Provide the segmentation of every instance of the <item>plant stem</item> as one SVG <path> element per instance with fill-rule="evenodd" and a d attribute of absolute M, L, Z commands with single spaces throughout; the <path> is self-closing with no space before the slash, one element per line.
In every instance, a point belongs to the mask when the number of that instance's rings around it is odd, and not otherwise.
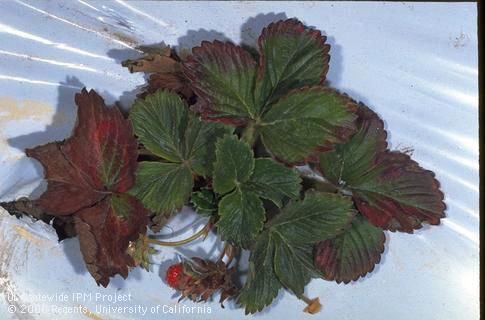
<path fill-rule="evenodd" d="M 138 150 L 138 154 L 141 155 L 152 156 L 156 156 L 151 152 L 149 151 L 145 148 L 139 148 Z"/>
<path fill-rule="evenodd" d="M 161 241 L 151 238 L 147 238 L 147 242 L 153 244 L 163 246 L 178 246 L 186 244 L 191 242 L 203 236 L 206 237 L 208 233 L 212 226 L 212 221 L 210 220 L 202 229 L 188 238 L 182 240 L 176 241 L 171 242 Z"/>
<path fill-rule="evenodd" d="M 341 190 L 336 186 L 328 181 L 320 180 L 305 174 L 304 173 L 301 177 L 303 181 L 303 186 L 307 189 L 313 188 L 319 191 L 335 193 L 339 192 Z"/>
<path fill-rule="evenodd" d="M 300 295 L 296 297 L 298 297 L 298 298 L 308 304 L 310 304 L 312 301 L 313 300 L 307 297 L 303 294 Z"/>
<path fill-rule="evenodd" d="M 256 124 L 254 121 L 250 121 L 246 127 L 243 131 L 241 137 L 241 139 L 247 143 L 251 146 L 253 146 L 257 140 L 258 134 L 256 130 Z"/>

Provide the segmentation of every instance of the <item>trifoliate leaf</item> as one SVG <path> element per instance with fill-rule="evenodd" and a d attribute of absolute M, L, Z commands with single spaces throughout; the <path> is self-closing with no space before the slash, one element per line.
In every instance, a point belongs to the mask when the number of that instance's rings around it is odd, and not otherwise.
<path fill-rule="evenodd" d="M 145 232 L 148 218 L 145 208 L 134 198 L 124 193 L 133 186 L 135 178 L 134 174 L 137 164 L 137 145 L 130 122 L 124 118 L 117 107 L 107 108 L 103 100 L 96 92 L 83 89 L 81 93 L 76 94 L 75 101 L 78 106 L 77 123 L 72 136 L 63 142 L 49 144 L 26 150 L 27 155 L 40 161 L 45 169 L 45 177 L 48 184 L 47 191 L 39 198 L 39 204 L 44 211 L 54 216 L 72 215 L 80 241 L 81 249 L 87 268 L 98 284 L 107 286 L 110 277 L 119 274 L 126 278 L 129 268 L 135 265 L 133 259 L 125 253 L 129 243 Z"/>
<path fill-rule="evenodd" d="M 305 286 L 313 277 L 321 276 L 320 272 L 314 266 L 312 250 L 315 242 L 331 239 L 343 231 L 351 222 L 355 214 L 351 198 L 337 194 L 314 192 L 307 192 L 304 200 L 292 202 L 285 207 L 279 215 L 275 217 L 267 227 L 258 237 L 251 253 L 248 279 L 242 290 L 238 300 L 246 309 L 246 313 L 253 313 L 260 311 L 274 299 L 281 285 L 291 290 L 297 295 L 302 294 Z"/>
<path fill-rule="evenodd" d="M 221 124 L 203 122 L 190 112 L 187 105 L 176 94 L 166 91 L 160 91 L 141 100 L 137 100 L 130 114 L 136 133 L 142 143 L 149 151 L 163 159 L 167 163 L 144 163 L 138 168 L 136 185 L 132 193 L 140 199 L 149 208 L 159 214 L 170 215 L 187 203 L 193 187 L 192 173 L 203 176 L 210 176 L 212 172 L 212 166 L 215 156 L 215 143 L 218 137 L 231 132 L 229 128 Z"/>
<path fill-rule="evenodd" d="M 289 20 L 275 22 L 264 28 L 258 40 L 260 55 L 260 61 L 258 71 L 258 83 L 257 100 L 259 104 L 264 105 L 273 102 L 278 98 L 290 90 L 307 86 L 323 84 L 326 74 L 328 70 L 330 57 L 328 53 L 330 49 L 330 45 L 325 43 L 326 37 L 321 35 L 320 31 L 307 28 L 299 21 L 295 19 L 287 19 Z"/>
<path fill-rule="evenodd" d="M 302 162 L 319 148 L 328 147 L 333 144 L 343 142 L 353 132 L 355 116 L 352 112 L 356 106 L 352 100 L 332 89 L 320 87 L 309 87 L 293 91 L 270 106 L 268 111 L 264 116 L 259 131 L 265 146 L 275 157 L 289 163 Z"/>
<path fill-rule="evenodd" d="M 323 153 L 320 157 L 320 168 L 326 178 L 332 182 L 352 192 L 354 200 L 359 211 L 375 225 L 393 231 L 412 232 L 422 226 L 422 222 L 438 225 L 444 214 L 445 205 L 443 201 L 443 194 L 439 188 L 439 183 L 435 178 L 434 173 L 422 168 L 406 154 L 387 150 L 386 135 L 382 121 L 375 113 L 362 104 L 358 110 L 359 118 L 359 130 L 347 143 L 337 146 L 335 150 Z"/>
<path fill-rule="evenodd" d="M 213 183 L 214 191 L 220 194 L 224 194 L 229 192 L 234 189 L 237 185 L 248 181 L 253 172 L 255 163 L 253 152 L 250 146 L 244 142 L 239 140 L 236 135 L 228 135 L 223 138 L 218 140 L 216 144 L 216 162 L 214 166 Z"/>
<path fill-rule="evenodd" d="M 276 274 L 279 280 L 285 287 L 290 289 L 297 295 L 302 294 L 305 286 L 311 279 L 319 274 L 313 263 L 312 247 L 315 242 L 332 238 L 343 231 L 353 219 L 355 212 L 350 198 L 336 194 L 316 192 L 307 192 L 304 200 L 291 203 L 283 209 L 281 213 L 271 221 L 268 230 L 272 235 L 271 239 L 274 241 L 275 251 L 274 265 Z"/>
<path fill-rule="evenodd" d="M 192 54 L 184 65 L 184 73 L 189 80 L 193 90 L 199 98 L 196 107 L 204 119 L 229 123 L 238 124 L 245 122 L 249 118 L 253 118 L 259 112 L 254 102 L 254 82 L 256 71 L 256 63 L 249 53 L 240 47 L 229 43 L 223 43 L 219 41 L 209 42 L 203 41 L 200 47 L 192 48 Z"/>
<path fill-rule="evenodd" d="M 250 179 L 246 184 L 247 188 L 257 194 L 259 197 L 273 201 L 277 205 L 281 207 L 283 198 L 287 197 L 291 199 L 296 199 L 299 195 L 301 187 L 301 180 L 298 173 L 294 169 L 288 168 L 270 159 L 264 158 L 256 158 L 253 174 Z"/>
<path fill-rule="evenodd" d="M 229 194 L 223 197 L 219 203 L 219 214 L 220 218 L 216 225 L 218 229 L 218 233 L 222 240 L 227 240 L 236 243 L 244 248 L 248 248 L 252 242 L 263 228 L 263 223 L 265 219 L 265 210 L 262 202 L 256 194 L 252 192 L 238 187 Z"/>
<path fill-rule="evenodd" d="M 149 209 L 155 212 L 163 213 L 168 215 L 181 209 L 186 203 L 191 193 L 193 185 L 193 179 L 190 169 L 181 164 L 173 163 L 148 162 L 140 162 L 138 168 L 136 175 L 136 184 L 130 191 L 131 194 L 141 200 L 144 205 Z"/>
<path fill-rule="evenodd" d="M 385 235 L 382 229 L 373 225 L 365 218 L 359 215 L 352 221 L 351 227 L 333 239 L 326 240 L 316 244 L 314 258 L 315 264 L 321 271 L 325 279 L 334 280 L 338 283 L 342 282 L 346 283 L 354 281 L 372 271 L 375 265 L 379 263 L 382 254 L 384 250 Z"/>
<path fill-rule="evenodd" d="M 277 163 L 270 159 L 255 159 L 251 147 L 246 143 L 240 140 L 234 135 L 227 135 L 216 142 L 216 163 L 214 167 L 213 183 L 214 191 L 224 196 L 219 203 L 219 213 L 220 219 L 217 224 L 219 233 L 224 240 L 230 241 L 245 248 L 249 247 L 251 243 L 262 229 L 265 218 L 265 212 L 261 198 L 269 199 L 280 205 L 284 197 L 295 198 L 299 196 L 300 187 L 300 178 L 296 172 Z"/>
<path fill-rule="evenodd" d="M 193 205 L 196 212 L 204 216 L 212 216 L 217 214 L 218 208 L 218 201 L 215 194 L 211 189 L 204 188 L 199 191 L 192 193 L 191 197 L 191 201 Z"/>
<path fill-rule="evenodd" d="M 353 131 L 354 112 L 355 102 L 331 89 L 322 86 L 328 67 L 330 45 L 325 44 L 326 38 L 318 31 L 306 28 L 302 23 L 294 19 L 274 23 L 265 28 L 259 39 L 260 59 L 258 67 L 249 53 L 241 48 L 229 43 L 224 44 L 218 41 L 212 43 L 203 42 L 201 46 L 193 49 L 193 53 L 184 65 L 184 72 L 198 98 L 196 110 L 206 119 L 236 125 L 246 125 L 250 128 L 248 141 L 254 142 L 261 135 L 264 145 L 274 157 L 288 163 L 302 163 L 314 153 L 323 148 L 328 149 L 331 145 L 344 141 Z"/>
<path fill-rule="evenodd" d="M 260 311 L 265 307 L 269 305 L 277 295 L 282 286 L 276 277 L 274 270 L 274 256 L 275 248 L 269 232 L 264 232 L 259 236 L 251 253 L 249 260 L 248 278 L 237 299 L 238 303 L 245 307 L 245 314 L 252 314 Z"/>

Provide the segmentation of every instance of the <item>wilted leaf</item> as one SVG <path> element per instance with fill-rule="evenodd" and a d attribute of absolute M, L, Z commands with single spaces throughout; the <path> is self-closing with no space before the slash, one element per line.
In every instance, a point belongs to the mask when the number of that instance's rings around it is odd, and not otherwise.
<path fill-rule="evenodd" d="M 131 73 L 137 72 L 152 73 L 164 73 L 175 72 L 179 71 L 181 66 L 176 60 L 171 57 L 171 47 L 164 47 L 157 50 L 152 50 L 143 57 L 138 59 L 133 60 L 129 59 L 122 62 L 122 66 L 127 67 Z"/>
<path fill-rule="evenodd" d="M 187 79 L 183 76 L 182 71 L 181 63 L 174 58 L 170 47 L 156 48 L 146 47 L 142 48 L 146 55 L 138 59 L 131 60 L 129 59 L 122 62 L 122 66 L 127 67 L 130 72 L 143 72 L 150 75 L 148 79 L 148 85 L 144 88 L 143 92 L 139 97 L 144 98 L 148 94 L 152 94 L 159 90 L 166 89 L 180 94 L 187 99 L 191 97 L 193 93 L 187 83 Z"/>
<path fill-rule="evenodd" d="M 346 283 L 354 281 L 372 271 L 375 265 L 379 263 L 382 254 L 384 250 L 385 235 L 382 229 L 373 225 L 362 216 L 358 215 L 352 222 L 351 227 L 335 238 L 326 240 L 319 243 L 315 246 L 314 258 L 315 264 L 321 271 L 325 279 L 334 280 L 338 283 L 342 282 Z"/>
<path fill-rule="evenodd" d="M 115 195 L 100 202 L 95 206 L 82 209 L 74 215 L 75 226 L 79 237 L 81 251 L 88 270 L 99 285 L 100 284 L 105 287 L 108 285 L 110 277 L 119 274 L 125 279 L 128 275 L 129 267 L 136 267 L 135 260 L 126 252 L 130 242 L 136 240 L 140 234 L 146 234 L 147 213 L 139 201 L 130 196 L 124 194 L 122 195 Z"/>
<path fill-rule="evenodd" d="M 352 192 L 354 200 L 360 212 L 370 220 L 374 225 L 393 231 L 399 231 L 410 232 L 421 227 L 423 222 L 438 224 L 444 215 L 445 204 L 443 202 L 443 195 L 439 188 L 439 183 L 435 178 L 433 173 L 422 168 L 406 154 L 387 150 L 386 135 L 382 121 L 375 113 L 362 104 L 358 110 L 359 118 L 359 130 L 347 143 L 337 146 L 335 150 L 322 153 L 320 157 L 320 168 L 326 178 L 332 182 Z"/>
<path fill-rule="evenodd" d="M 136 239 L 140 233 L 146 233 L 147 212 L 139 202 L 125 193 L 134 183 L 134 174 L 137 164 L 137 145 L 130 122 L 124 118 L 117 108 L 107 108 L 102 98 L 93 91 L 87 92 L 84 88 L 81 93 L 77 94 L 75 99 L 78 106 L 78 120 L 72 136 L 63 142 L 49 144 L 26 150 L 26 154 L 41 162 L 45 170 L 45 177 L 48 183 L 47 191 L 40 197 L 39 203 L 43 210 L 54 216 L 74 215 L 75 226 L 80 239 L 82 253 L 89 271 L 98 283 L 106 286 L 111 276 L 118 274 L 126 277 L 129 267 L 134 265 L 132 259 L 125 254 L 129 241 Z"/>

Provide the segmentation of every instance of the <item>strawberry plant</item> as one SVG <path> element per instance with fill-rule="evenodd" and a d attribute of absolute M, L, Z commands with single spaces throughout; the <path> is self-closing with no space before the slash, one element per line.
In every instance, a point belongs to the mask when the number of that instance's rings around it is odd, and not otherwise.
<path fill-rule="evenodd" d="M 330 48 L 321 32 L 307 27 L 296 19 L 270 23 L 259 37 L 257 50 L 250 52 L 232 43 L 204 42 L 182 59 L 170 48 L 150 48 L 142 58 L 123 62 L 130 71 L 147 73 L 148 81 L 125 119 L 116 107 L 108 108 L 98 94 L 84 90 L 75 96 L 79 118 L 71 138 L 27 150 L 27 155 L 41 161 L 49 188 L 37 201 L 3 204 L 11 210 L 28 212 L 31 207 L 63 226 L 71 225 L 78 236 L 87 268 L 98 284 L 105 286 L 116 273 L 126 277 L 130 268 L 140 266 L 147 268 L 155 247 L 183 245 L 213 232 L 226 244 L 220 257 L 194 257 L 173 265 L 167 270 L 166 283 L 180 293 L 181 298 L 207 302 L 215 292 L 220 292 L 220 303 L 230 297 L 248 313 L 255 313 L 270 305 L 281 290 L 288 290 L 307 304 L 305 311 L 313 314 L 321 309 L 318 298 L 310 299 L 304 295 L 305 286 L 315 277 L 345 283 L 354 281 L 372 271 L 381 258 L 386 240 L 385 231 L 413 233 L 425 223 L 437 225 L 444 216 L 443 195 L 433 173 L 424 169 L 407 154 L 389 149 L 384 124 L 376 112 L 324 83 L 330 60 Z M 209 219 L 207 225 L 186 240 L 162 242 L 147 234 L 148 227 L 156 231 L 185 205 Z M 239 288 L 234 280 L 242 262 L 233 257 L 240 250 L 250 251 L 247 278 Z"/>

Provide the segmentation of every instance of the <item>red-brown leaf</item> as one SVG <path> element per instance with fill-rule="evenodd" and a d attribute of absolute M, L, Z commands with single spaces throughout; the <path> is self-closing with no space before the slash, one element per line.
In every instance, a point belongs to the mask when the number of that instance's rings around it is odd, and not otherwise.
<path fill-rule="evenodd" d="M 44 165 L 45 174 L 45 178 L 48 182 L 47 191 L 39 198 L 39 203 L 43 210 L 52 215 L 69 215 L 76 212 L 82 208 L 90 206 L 102 199 L 104 195 L 95 191 L 85 178 L 64 155 L 61 150 L 61 143 L 54 142 L 31 149 L 26 150 L 27 155 L 36 159 Z"/>
<path fill-rule="evenodd" d="M 443 201 L 443 194 L 433 172 L 422 168 L 405 153 L 388 150 L 383 122 L 378 115 L 364 105 L 360 105 L 359 111 L 358 130 L 347 143 L 336 146 L 335 150 L 322 153 L 320 157 L 320 168 L 324 176 L 334 183 L 351 191 L 356 205 L 360 212 L 370 220 L 374 225 L 393 231 L 411 232 L 421 227 L 423 222 L 435 225 L 440 223 L 440 219 L 444 217 L 444 211 L 446 207 Z"/>
<path fill-rule="evenodd" d="M 341 234 L 334 238 L 319 242 L 315 245 L 314 256 L 314 261 L 316 266 L 322 273 L 324 278 L 328 280 L 334 280 L 338 283 L 342 282 L 346 283 L 354 281 L 370 272 L 374 269 L 375 265 L 379 263 L 384 249 L 384 245 L 386 237 L 382 229 L 373 225 L 359 214 L 351 224 L 348 229 L 344 230 Z"/>
<path fill-rule="evenodd" d="M 73 215 L 77 232 L 79 236 L 83 255 L 88 269 L 98 283 L 105 286 L 109 283 L 109 277 L 119 273 L 126 278 L 129 266 L 135 266 L 132 258 L 125 253 L 130 241 L 137 239 L 140 233 L 146 233 L 147 212 L 136 199 L 124 193 L 132 187 L 135 179 L 134 174 L 137 164 L 137 144 L 130 121 L 124 118 L 117 107 L 107 108 L 103 100 L 96 92 L 83 89 L 75 98 L 78 109 L 78 117 L 73 136 L 62 142 L 49 143 L 26 151 L 27 155 L 41 162 L 45 170 L 45 177 L 48 183 L 47 191 L 40 197 L 38 203 L 44 211 L 54 216 Z"/>
<path fill-rule="evenodd" d="M 80 210 L 74 217 L 76 230 L 79 235 L 81 250 L 87 268 L 97 283 L 105 287 L 108 285 L 110 277 L 119 274 L 126 279 L 130 267 L 134 267 L 136 264 L 132 257 L 126 252 L 130 241 L 135 241 L 140 235 L 146 233 L 147 216 L 147 212 L 138 200 L 128 195 L 122 195 L 127 198 L 120 201 L 127 201 L 126 205 L 130 206 L 130 216 L 123 218 L 113 205 L 111 197 L 107 197 L 95 206 Z"/>

